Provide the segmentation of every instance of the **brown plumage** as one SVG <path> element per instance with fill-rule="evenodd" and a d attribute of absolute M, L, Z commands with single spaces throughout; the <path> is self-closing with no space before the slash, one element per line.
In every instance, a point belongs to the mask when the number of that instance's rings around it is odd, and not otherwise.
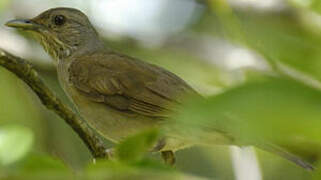
<path fill-rule="evenodd" d="M 190 94 L 197 94 L 193 89 L 177 76 L 169 72 L 164 69 L 124 55 L 110 51 L 103 50 L 77 58 L 77 60 L 73 61 L 68 69 L 70 76 L 70 81 L 74 86 L 78 90 L 82 92 L 89 98 L 97 102 L 105 103 L 106 105 L 121 111 L 126 111 L 150 117 L 165 117 L 174 107 L 180 103 L 179 96 Z"/>

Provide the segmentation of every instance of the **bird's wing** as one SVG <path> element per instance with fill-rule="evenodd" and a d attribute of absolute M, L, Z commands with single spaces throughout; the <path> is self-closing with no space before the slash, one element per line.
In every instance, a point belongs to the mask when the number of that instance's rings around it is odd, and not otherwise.
<path fill-rule="evenodd" d="M 102 52 L 81 57 L 73 61 L 69 67 L 70 81 L 76 89 L 82 92 L 92 100 L 96 102 L 104 103 L 109 106 L 121 111 L 127 111 L 147 116 L 156 117 L 166 117 L 170 112 L 174 111 L 176 105 L 180 104 L 182 95 L 195 95 L 197 94 L 190 86 L 177 76 L 161 68 L 124 55 L 119 55 L 118 53 Z"/>

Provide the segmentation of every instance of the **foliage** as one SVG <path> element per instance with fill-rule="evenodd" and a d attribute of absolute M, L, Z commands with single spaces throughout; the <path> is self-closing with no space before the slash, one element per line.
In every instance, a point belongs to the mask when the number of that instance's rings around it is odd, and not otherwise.
<path fill-rule="evenodd" d="M 148 179 L 152 178 L 157 179 L 201 179 L 196 177 L 182 174 L 167 166 L 157 161 L 147 158 L 142 156 L 156 143 L 158 131 L 156 130 L 148 130 L 137 135 L 132 136 L 125 140 L 116 147 L 115 159 L 111 160 L 100 160 L 90 163 L 84 171 L 80 172 L 75 172 L 58 159 L 45 155 L 41 155 L 37 153 L 32 153 L 18 162 L 3 167 L 4 172 L 0 173 L 0 177 L 3 179 L 67 179 L 111 179 L 111 180 L 118 179 Z M 8 148 L 18 148 L 20 147 L 2 146 Z M 6 151 L 6 153 L 10 155 L 10 152 Z M 14 152 L 12 152 L 15 154 L 20 155 Z"/>
<path fill-rule="evenodd" d="M 258 144 L 263 141 L 277 144 L 312 161 L 321 169 L 319 158 L 321 151 L 320 139 L 321 135 L 321 83 L 321 36 L 320 29 L 305 20 L 303 16 L 321 12 L 319 0 L 298 1 L 294 0 L 287 1 L 289 8 L 283 12 L 261 12 L 233 8 L 226 0 L 208 0 L 208 8 L 200 20 L 185 32 L 194 34 L 198 37 L 225 38 L 237 46 L 251 50 L 263 59 L 269 66 L 265 73 L 254 70 L 241 70 L 244 81 L 231 80 L 238 83 L 230 83 L 231 73 L 190 51 L 180 47 L 147 48 L 132 44 L 127 41 L 110 43 L 115 48 L 129 54 L 162 66 L 182 77 L 198 89 L 211 95 L 205 99 L 190 99 L 175 118 L 169 128 L 173 128 L 179 137 L 187 137 L 196 143 L 203 142 L 205 136 L 208 144 L 215 143 L 213 132 L 217 131 L 224 132 L 240 145 Z M 234 172 L 230 171 L 218 172 L 223 160 L 212 154 L 203 158 L 199 157 L 201 153 L 188 154 L 180 158 L 188 161 L 178 165 L 178 171 L 147 155 L 159 136 L 159 130 L 154 129 L 140 133 L 122 141 L 115 149 L 116 160 L 99 160 L 94 164 L 79 140 L 75 138 L 66 125 L 58 123 L 56 117 L 43 111 L 22 84 L 0 69 L 0 83 L 5 85 L 0 86 L 0 169 L 0 179 L 41 179 L 45 178 L 59 179 L 200 179 L 187 174 L 208 168 L 216 174 L 207 173 L 207 176 L 223 179 Z M 312 175 L 291 164 L 259 151 L 264 179 L 320 179 L 320 169 Z M 57 89 L 57 82 L 49 72 L 42 72 L 48 82 Z M 9 1 L 0 2 L 0 11 L 5 5 Z M 191 156 L 197 156 L 195 162 L 190 162 Z"/>

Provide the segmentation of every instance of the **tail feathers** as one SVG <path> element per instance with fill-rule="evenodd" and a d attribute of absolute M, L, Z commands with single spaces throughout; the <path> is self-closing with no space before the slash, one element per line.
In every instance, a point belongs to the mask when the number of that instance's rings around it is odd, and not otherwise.
<path fill-rule="evenodd" d="M 264 143 L 266 144 L 262 144 L 256 145 L 256 146 L 261 149 L 278 155 L 288 160 L 305 169 L 309 171 L 313 171 L 315 168 L 313 165 L 299 157 L 291 153 L 276 145 L 272 144 L 268 144 Z"/>

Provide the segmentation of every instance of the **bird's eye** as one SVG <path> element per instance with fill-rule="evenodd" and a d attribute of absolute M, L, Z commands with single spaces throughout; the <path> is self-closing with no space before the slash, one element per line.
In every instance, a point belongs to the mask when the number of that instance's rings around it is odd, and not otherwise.
<path fill-rule="evenodd" d="M 66 20 L 66 18 L 62 15 L 58 15 L 54 17 L 54 21 L 55 25 L 60 26 L 64 24 Z"/>

